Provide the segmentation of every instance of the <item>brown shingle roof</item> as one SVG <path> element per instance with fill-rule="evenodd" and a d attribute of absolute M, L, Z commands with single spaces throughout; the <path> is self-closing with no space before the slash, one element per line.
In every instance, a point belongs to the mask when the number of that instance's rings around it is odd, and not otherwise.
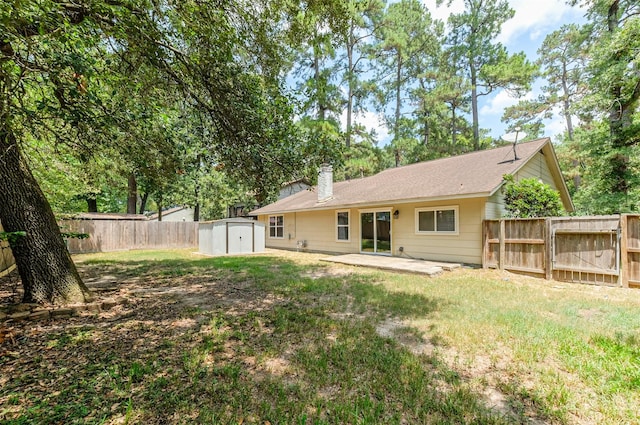
<path fill-rule="evenodd" d="M 370 177 L 334 183 L 333 190 L 333 198 L 321 203 L 317 201 L 315 189 L 302 191 L 294 195 L 253 211 L 251 215 L 289 212 L 316 209 L 328 209 L 364 205 L 374 205 L 393 202 L 407 202 L 434 199 L 458 198 L 482 196 L 489 196 L 502 185 L 503 175 L 515 173 L 546 145 L 551 143 L 549 137 L 517 145 L 518 160 L 514 162 L 514 155 L 512 145 L 414 164 L 401 167 L 388 169 Z"/>

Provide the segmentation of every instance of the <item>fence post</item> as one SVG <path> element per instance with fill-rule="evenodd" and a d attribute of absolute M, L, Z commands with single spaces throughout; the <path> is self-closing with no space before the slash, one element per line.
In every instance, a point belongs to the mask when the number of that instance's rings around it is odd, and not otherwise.
<path fill-rule="evenodd" d="M 544 250 L 545 254 L 545 279 L 550 280 L 553 278 L 552 248 L 552 219 L 548 216 L 545 220 Z"/>
<path fill-rule="evenodd" d="M 620 286 L 628 288 L 629 286 L 629 267 L 628 244 L 628 218 L 627 214 L 621 214 L 620 219 L 620 259 L 619 282 Z"/>
<path fill-rule="evenodd" d="M 498 268 L 503 270 L 505 266 L 505 220 L 500 218 L 499 235 L 499 253 Z"/>
<path fill-rule="evenodd" d="M 488 241 L 488 222 L 485 218 L 482 223 L 482 239 L 483 243 L 482 246 L 483 246 L 482 253 L 482 268 L 485 269 L 487 268 L 488 246 L 489 246 Z"/>

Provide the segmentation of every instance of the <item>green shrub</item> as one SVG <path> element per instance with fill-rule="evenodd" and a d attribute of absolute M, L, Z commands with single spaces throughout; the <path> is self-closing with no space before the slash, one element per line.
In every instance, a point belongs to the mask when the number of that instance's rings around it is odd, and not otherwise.
<path fill-rule="evenodd" d="M 503 179 L 507 182 L 504 188 L 504 192 L 505 206 L 509 216 L 521 218 L 559 216 L 563 214 L 563 209 L 559 193 L 548 185 L 535 178 L 528 178 L 515 182 L 513 175 L 505 175 Z"/>

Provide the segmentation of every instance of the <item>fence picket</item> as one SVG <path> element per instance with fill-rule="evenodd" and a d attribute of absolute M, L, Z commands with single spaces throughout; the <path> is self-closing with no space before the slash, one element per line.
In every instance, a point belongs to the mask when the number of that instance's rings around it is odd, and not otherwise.
<path fill-rule="evenodd" d="M 0 277 L 5 276 L 10 273 L 15 269 L 15 260 L 13 256 L 12 252 L 9 246 L 9 241 L 0 241 Z M 3 231 L 3 228 L 0 222 L 0 231 Z"/>
<path fill-rule="evenodd" d="M 612 216 L 564 217 L 533 219 L 513 219 L 485 220 L 483 227 L 483 267 L 494 267 L 564 281 L 628 287 L 640 287 L 640 215 L 625 214 Z M 499 242 L 500 250 L 494 249 Z"/>
<path fill-rule="evenodd" d="M 168 222 L 117 220 L 64 220 L 60 222 L 61 226 L 72 232 L 87 233 L 91 236 L 87 239 L 72 239 L 68 241 L 68 248 L 71 254 L 79 253 L 102 252 L 135 249 L 191 248 L 198 246 L 198 222 Z"/>

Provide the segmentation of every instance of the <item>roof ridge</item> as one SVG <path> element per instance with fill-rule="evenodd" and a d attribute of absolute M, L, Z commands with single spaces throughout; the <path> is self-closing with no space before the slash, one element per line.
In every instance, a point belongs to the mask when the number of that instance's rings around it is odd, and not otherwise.
<path fill-rule="evenodd" d="M 489 149 L 467 152 L 461 154 L 438 158 L 404 165 L 397 167 L 393 167 L 387 168 L 369 176 L 361 177 L 345 180 L 335 181 L 334 184 L 349 182 L 363 181 L 391 171 L 405 169 L 413 167 L 423 166 L 430 163 L 432 164 L 441 161 L 454 159 L 458 159 L 472 155 L 481 154 L 486 154 L 490 152 L 494 152 L 503 149 L 501 150 L 511 149 L 513 145 L 512 143 L 503 145 Z M 550 140 L 550 137 L 543 137 L 518 144 L 518 146 L 530 144 L 536 142 L 541 142 Z M 313 188 L 318 187 L 315 184 Z"/>
<path fill-rule="evenodd" d="M 397 167 L 393 167 L 387 168 L 373 175 L 379 174 L 388 170 L 394 170 L 415 166 L 422 164 L 430 163 L 452 159 L 456 159 L 472 155 L 493 152 L 502 149 L 508 148 L 512 148 L 513 143 L 509 143 L 502 146 L 494 147 L 493 148 L 467 152 L 456 155 L 452 155 L 447 157 L 436 158 L 424 161 L 404 165 Z M 550 137 L 543 137 L 525 142 L 523 142 L 516 145 L 519 146 L 529 144 L 536 142 L 540 142 L 550 140 Z"/>

